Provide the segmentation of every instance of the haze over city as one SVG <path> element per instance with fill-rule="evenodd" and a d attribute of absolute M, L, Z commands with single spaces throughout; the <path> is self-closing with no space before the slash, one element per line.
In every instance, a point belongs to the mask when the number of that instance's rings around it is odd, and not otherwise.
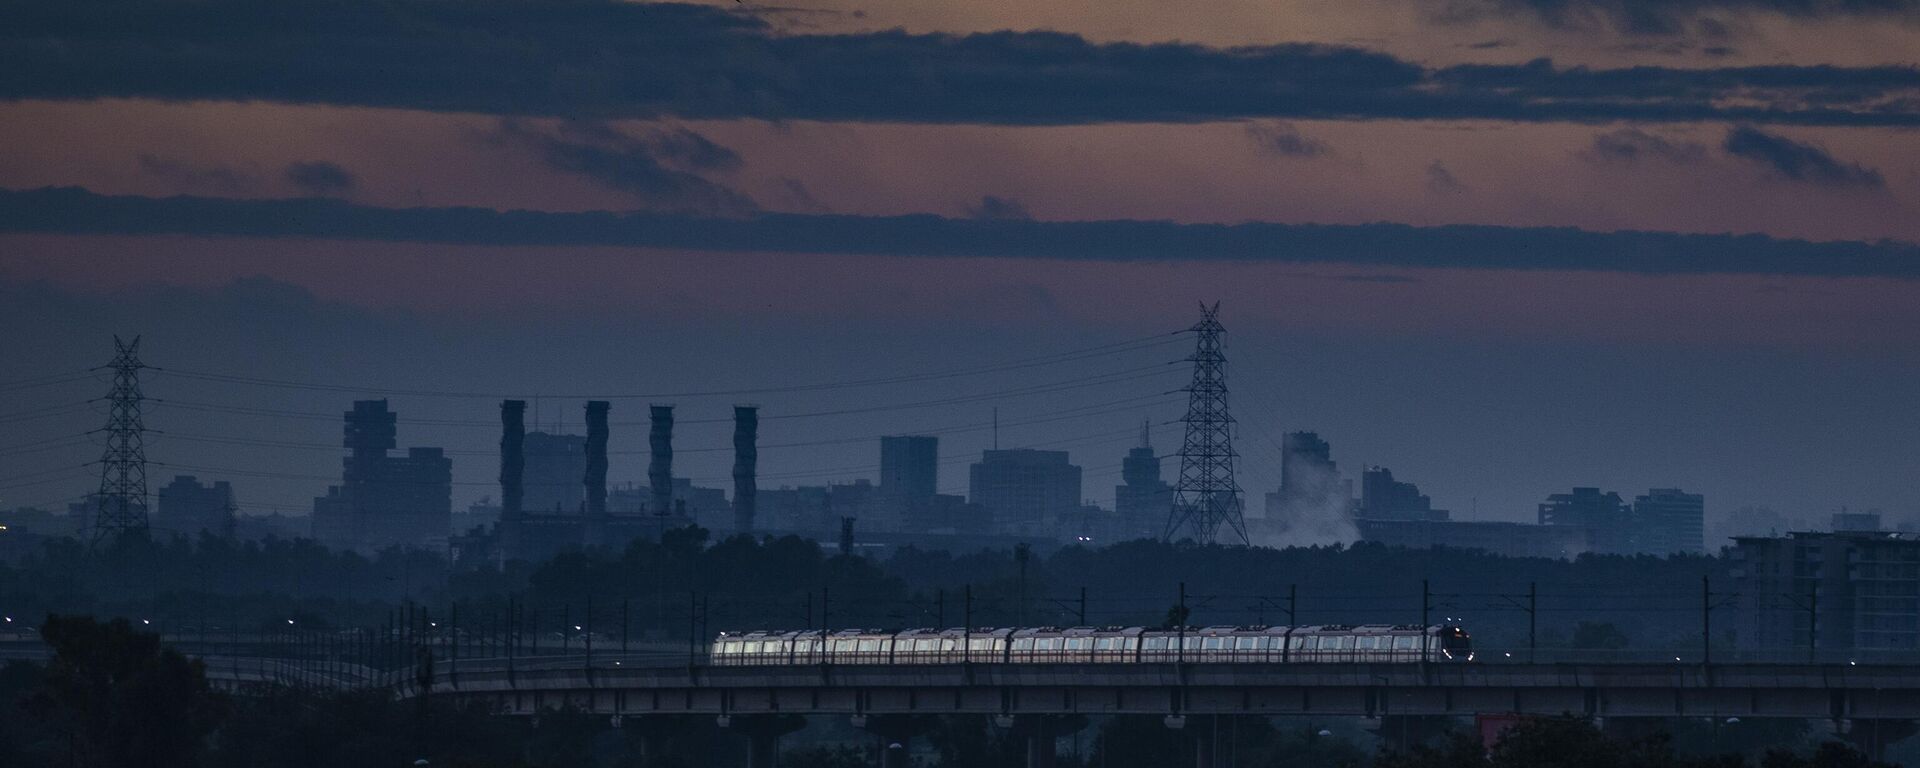
<path fill-rule="evenodd" d="M 1904 682 L 1920 646 L 1920 314 L 1920 3 L 1907 0 L 1061 0 L 1056 2 L 497 0 L 24 0 L 0 4 L 0 615 L 0 706 L 31 702 L 32 718 L 0 722 L 0 765 L 290 765 L 289 742 L 347 744 L 301 764 L 896 766 L 1261 764 L 1417 768 L 1484 756 L 1503 767 L 1592 753 L 1600 765 L 1848 764 L 1920 758 Z M 149 665 L 181 689 L 79 696 L 88 664 Z M 1167 673 L 1148 684 L 1074 666 L 1075 686 L 1031 683 L 1017 665 L 1126 663 Z M 77 733 L 110 705 L 172 740 L 147 754 L 116 733 Z M 608 704 L 563 676 L 637 667 Z M 297 691 L 306 719 L 253 717 L 263 691 Z M 821 683 L 782 688 L 756 669 L 820 666 Z M 1376 669 L 1363 686 L 1312 676 L 1321 662 Z M 1656 665 L 1678 683 L 1634 688 L 1618 665 Z M 365 711 L 380 725 L 328 738 L 331 713 Z M 1574 665 L 1596 683 L 1563 691 L 1549 664 Z M 889 675 L 892 664 L 938 665 L 924 684 Z"/>

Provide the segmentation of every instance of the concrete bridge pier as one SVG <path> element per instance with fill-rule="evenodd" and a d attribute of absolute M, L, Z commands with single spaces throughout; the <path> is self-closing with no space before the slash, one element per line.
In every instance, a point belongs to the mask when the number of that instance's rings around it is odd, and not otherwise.
<path fill-rule="evenodd" d="M 1223 736 L 1220 724 L 1220 716 L 1188 716 L 1186 729 L 1193 737 L 1196 768 L 1217 768 L 1220 764 L 1218 757 L 1220 741 Z"/>
<path fill-rule="evenodd" d="M 908 768 L 913 738 L 925 730 L 927 724 L 923 717 L 910 715 L 860 715 L 855 717 L 855 725 L 877 736 L 879 741 L 882 768 Z"/>
<path fill-rule="evenodd" d="M 1026 747 L 1026 768 L 1054 768 L 1057 764 L 1057 745 L 1060 738 L 1077 732 L 1086 727 L 1089 722 L 1083 715 L 1020 715 L 1012 720 L 1013 731 L 1024 739 Z"/>
<path fill-rule="evenodd" d="M 776 768 L 780 736 L 800 730 L 805 726 L 805 718 L 800 715 L 778 715 L 723 716 L 725 727 L 745 737 L 748 741 L 747 760 L 748 768 Z"/>
<path fill-rule="evenodd" d="M 1875 761 L 1884 758 L 1887 747 L 1920 731 L 1920 722 L 1912 720 L 1869 718 L 1852 718 L 1836 721 L 1834 730 L 1836 736 L 1860 750 Z"/>

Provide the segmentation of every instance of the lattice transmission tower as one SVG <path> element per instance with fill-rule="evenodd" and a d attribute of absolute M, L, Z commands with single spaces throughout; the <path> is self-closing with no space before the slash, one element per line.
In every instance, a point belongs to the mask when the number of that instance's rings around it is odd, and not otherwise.
<path fill-rule="evenodd" d="M 115 336 L 116 356 L 108 367 L 113 373 L 113 384 L 108 396 L 109 416 L 104 430 L 108 440 L 101 459 L 101 481 L 96 496 L 91 542 L 94 547 L 132 531 L 146 532 L 148 528 L 146 471 L 143 441 L 142 395 L 139 373 L 145 366 L 137 359 L 140 336 L 125 344 Z"/>
<path fill-rule="evenodd" d="M 1185 436 L 1180 453 L 1180 473 L 1163 539 L 1173 542 L 1188 534 L 1195 543 L 1211 544 L 1224 537 L 1227 543 L 1249 544 L 1242 515 L 1242 493 L 1234 477 L 1233 420 L 1228 411 L 1224 330 L 1218 320 L 1219 302 L 1210 306 L 1201 304 L 1202 320 L 1189 330 L 1196 334 L 1192 382 L 1187 389 L 1190 404 L 1184 418 Z"/>

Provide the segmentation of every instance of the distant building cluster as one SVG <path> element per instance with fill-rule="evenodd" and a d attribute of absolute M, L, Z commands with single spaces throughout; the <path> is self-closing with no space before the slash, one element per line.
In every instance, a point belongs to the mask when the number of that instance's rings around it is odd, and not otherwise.
<path fill-rule="evenodd" d="M 1412 548 L 1443 547 L 1480 550 L 1515 557 L 1569 558 L 1583 553 L 1672 555 L 1704 552 L 1704 496 L 1675 489 L 1652 489 L 1629 504 L 1616 493 L 1587 487 L 1550 495 L 1538 508 L 1536 525 L 1515 522 L 1454 520 L 1449 510 L 1436 508 L 1414 483 L 1397 480 L 1389 468 L 1376 466 L 1363 468 L 1357 498 L 1351 480 L 1343 479 L 1328 442 L 1312 431 L 1286 433 L 1281 446 L 1281 487 L 1265 494 L 1264 514 L 1248 517 L 1248 528 L 1257 542 L 1305 544 L 1358 540 Z"/>
<path fill-rule="evenodd" d="M 398 417 L 385 400 L 363 400 L 344 413 L 340 480 L 312 502 L 310 517 L 241 515 L 231 484 L 181 475 L 159 489 L 150 527 L 158 533 L 183 536 L 307 535 L 331 547 L 367 552 L 393 547 L 451 550 L 460 557 L 490 560 L 535 559 L 580 546 L 618 546 L 690 524 L 719 534 L 794 535 L 866 548 L 933 543 L 950 547 L 1099 544 L 1164 536 L 1175 494 L 1146 431 L 1123 458 L 1111 509 L 1088 501 L 1087 474 L 1066 451 L 1020 448 L 988 449 L 949 478 L 936 435 L 898 435 L 878 438 L 878 479 L 760 489 L 757 480 L 757 408 L 736 406 L 734 489 L 702 487 L 673 471 L 673 407 L 652 405 L 646 482 L 609 483 L 608 402 L 587 402 L 586 435 L 526 429 L 524 401 L 502 402 L 499 492 L 456 512 L 452 507 L 452 461 L 440 447 L 398 448 Z M 1355 479 L 1343 473 L 1330 443 L 1315 431 L 1285 433 L 1280 445 L 1280 485 L 1243 508 L 1245 529 L 1253 543 L 1278 546 L 1370 542 L 1413 548 L 1449 547 L 1522 557 L 1569 558 L 1585 553 L 1673 555 L 1705 552 L 1704 497 L 1675 488 L 1654 488 L 1630 498 L 1592 486 L 1546 495 L 1529 523 L 1460 519 L 1385 466 L 1365 466 Z M 1869 515 L 1844 514 L 1834 518 L 1838 531 L 1877 531 L 1879 522 Z M 87 502 L 80 502 L 61 524 L 73 528 L 87 519 Z M 945 488 L 964 481 L 965 493 L 941 492 Z"/>

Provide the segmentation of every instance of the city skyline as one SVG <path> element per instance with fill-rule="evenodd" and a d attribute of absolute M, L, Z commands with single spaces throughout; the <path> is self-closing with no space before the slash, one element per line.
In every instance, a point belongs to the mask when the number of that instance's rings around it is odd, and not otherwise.
<path fill-rule="evenodd" d="M 865 445 L 878 460 L 870 465 L 837 467 L 834 472 L 814 474 L 783 472 L 776 468 L 767 476 L 773 480 L 765 487 L 782 491 L 798 487 L 816 486 L 821 488 L 858 479 L 878 489 L 883 500 L 890 493 L 898 495 L 897 491 L 887 491 L 884 486 L 889 458 L 890 444 L 899 443 L 902 447 L 913 441 L 924 441 L 926 445 L 916 445 L 913 462 L 931 466 L 917 466 L 915 479 L 910 481 L 916 489 L 906 495 L 918 495 L 928 492 L 943 493 L 977 503 L 982 503 L 978 477 L 963 486 L 952 478 L 962 466 L 971 465 L 976 475 L 983 465 L 973 457 L 983 457 L 990 467 L 996 456 L 1013 456 L 1025 453 L 1037 456 L 1058 455 L 1063 466 L 1069 461 L 1073 462 L 1074 486 L 1086 488 L 1079 498 L 1102 507 L 1107 515 L 1126 511 L 1116 507 L 1117 499 L 1107 495 L 1106 489 L 1124 473 L 1124 462 L 1111 467 L 1087 461 L 1087 440 L 1080 440 L 1082 455 L 1073 457 L 1069 451 L 997 450 L 1002 423 L 995 407 L 992 421 L 971 425 L 955 430 L 957 434 L 977 433 L 986 430 L 985 438 L 993 442 L 976 454 L 954 454 L 936 450 L 938 435 L 916 436 L 882 435 L 863 440 L 831 439 L 813 442 L 774 444 L 775 449 L 806 449 L 821 445 L 844 444 Z M 1260 492 L 1266 491 L 1266 514 L 1249 515 L 1249 519 L 1260 518 L 1254 543 L 1265 545 L 1299 545 L 1329 543 L 1371 537 L 1364 527 L 1358 533 L 1352 530 L 1353 518 L 1381 514 L 1367 511 L 1367 495 L 1353 492 L 1354 483 L 1359 477 L 1342 475 L 1329 464 L 1327 471 L 1333 473 L 1326 479 L 1308 475 L 1304 487 L 1320 487 L 1336 484 L 1344 477 L 1347 490 L 1340 497 L 1339 506 L 1343 508 L 1336 511 L 1312 513 L 1324 518 L 1331 514 L 1336 519 L 1319 521 L 1321 526 L 1331 525 L 1346 529 L 1346 533 L 1328 534 L 1326 530 L 1288 529 L 1295 521 L 1280 525 L 1276 515 L 1296 518 L 1296 513 L 1275 512 L 1275 494 L 1264 487 L 1253 488 L 1252 502 L 1258 504 Z M 904 377 L 906 381 L 884 377 L 852 381 L 801 383 L 762 390 L 757 394 L 769 394 L 786 391 L 826 388 L 861 388 L 884 384 L 919 383 L 924 381 L 951 378 L 968 378 L 1001 369 L 1023 370 L 1065 366 L 1076 366 L 1086 359 L 1130 354 L 1144 349 L 1156 351 L 1170 346 L 1169 341 L 1183 341 L 1187 334 L 1162 337 L 1146 337 L 1084 349 L 1065 351 L 1051 356 L 1008 363 L 976 370 L 958 369 L 927 373 Z M 588 458 L 576 454 L 585 437 L 570 432 L 564 417 L 566 398 L 549 398 L 542 416 L 552 418 L 545 426 L 536 422 L 529 434 L 533 439 L 527 454 L 539 460 L 533 463 L 532 477 L 543 499 L 556 493 L 580 497 L 580 480 L 565 481 L 562 476 L 572 477 L 576 472 L 562 468 L 577 464 L 583 468 Z M 276 478 L 281 486 L 300 481 L 325 482 L 330 488 L 326 494 L 316 494 L 315 509 L 339 491 L 329 479 L 319 476 L 279 475 L 222 467 L 212 467 L 156 460 L 156 467 L 179 467 L 215 476 L 224 472 L 242 478 L 242 488 L 252 485 L 272 486 Z M 1104 403 L 1091 408 L 1083 406 L 1045 417 L 1028 420 L 1008 419 L 1004 426 L 1010 430 L 1066 420 L 1109 421 L 1113 412 L 1127 413 L 1133 409 L 1123 400 L 1121 406 L 1111 407 Z M 1784 521 L 1796 518 L 1809 522 L 1821 519 L 1828 510 L 1792 510 L 1785 514 L 1777 514 L 1764 521 L 1749 520 L 1731 524 L 1724 519 L 1718 524 L 1708 522 L 1709 532 L 1731 531 L 1735 533 L 1752 534 L 1761 532 L 1760 525 L 1771 529 Z M 223 376 L 201 372 L 179 371 L 178 375 L 202 381 L 216 381 L 270 389 L 327 390 L 329 385 L 307 382 L 262 380 Z M 487 500 L 495 498 L 498 488 L 484 481 L 448 481 L 452 483 L 454 509 L 476 507 Z M 327 449 L 324 443 L 297 443 L 282 441 L 251 441 L 243 437 L 231 436 L 224 438 L 211 435 L 183 435 L 190 440 L 272 448 Z M 1329 448 L 1326 441 L 1311 433 L 1286 432 L 1280 442 L 1289 445 L 1297 439 L 1306 441 L 1303 448 L 1297 449 L 1274 445 L 1282 456 L 1296 450 L 1305 450 L 1320 457 L 1317 461 L 1327 461 Z M 1153 425 L 1150 419 L 1138 433 L 1131 429 L 1104 435 L 1092 444 L 1103 446 L 1123 442 L 1134 442 L 1129 458 L 1137 455 L 1143 441 L 1149 441 Z M 1056 528 L 1051 516 L 1064 515 L 1077 508 L 1078 502 L 1068 504 L 1054 504 L 1045 513 L 1050 516 L 1044 528 L 1034 528 L 1035 523 L 1015 527 L 1025 532 L 1021 535 L 1052 537 L 1064 533 L 1066 528 Z M 690 487 L 711 486 L 711 491 L 701 491 L 722 500 L 726 497 L 718 478 L 696 475 L 691 477 L 675 470 L 676 485 L 684 484 Z M 235 507 L 242 514 L 262 515 L 269 511 L 297 515 L 306 511 L 292 505 L 286 507 L 270 506 L 255 502 L 243 502 Z M 468 391 L 431 393 L 413 392 L 399 396 L 407 398 L 456 401 L 471 401 L 482 394 Z M 323 417 L 325 415 L 283 411 L 263 411 L 240 409 L 231 412 L 239 415 L 276 417 L 282 420 L 291 419 L 305 420 Z M 1101 376 L 1026 386 L 1026 390 L 1082 389 L 1084 384 L 1102 382 Z M 497 451 L 456 448 L 449 453 L 465 457 L 468 463 L 481 464 L 498 457 Z M 648 451 L 630 450 L 616 450 L 611 452 L 622 456 L 613 462 L 616 467 L 637 467 Z M 469 427 L 488 426 L 487 422 L 471 420 L 452 421 L 448 420 L 422 419 L 418 422 L 420 426 L 452 426 Z M 1590 544 L 1598 551 L 1632 551 L 1640 545 L 1606 544 L 1596 539 Z M 869 522 L 884 525 L 883 530 L 912 532 L 913 527 L 900 528 L 901 521 L 883 517 Z M 1243 468 L 1256 470 L 1247 474 L 1262 476 L 1267 468 L 1260 461 L 1250 461 L 1244 452 L 1240 461 Z M 1508 518 L 1477 515 L 1477 508 L 1466 515 L 1456 515 L 1451 519 L 1458 521 L 1493 520 L 1512 520 Z M 1157 454 L 1164 472 L 1167 458 L 1178 460 L 1177 448 L 1168 449 L 1163 441 Z M 615 422 L 618 427 L 613 434 L 620 435 L 629 430 L 637 431 L 642 422 L 628 420 Z M 528 512 L 543 513 L 581 514 L 582 509 L 566 508 L 557 509 L 529 508 Z M 1139 527 L 1140 521 L 1115 519 L 1107 525 L 1120 525 L 1114 530 L 1133 530 Z M 441 446 L 407 449 L 411 454 L 418 455 L 423 451 L 439 460 Z M 386 400 L 357 402 L 354 410 L 347 413 L 350 424 L 361 407 L 377 402 L 384 409 Z M 636 483 L 630 478 L 615 473 L 611 484 L 630 488 Z M 950 467 L 946 474 L 949 479 L 946 485 L 933 485 L 933 477 L 940 475 L 941 466 Z M 841 416 L 842 412 L 807 413 L 793 415 L 802 417 L 831 418 Z M 940 400 L 903 404 L 907 410 L 946 403 Z M 732 530 L 724 523 L 717 524 L 703 516 L 701 520 L 718 532 Z M 720 453 L 712 447 L 695 446 L 690 452 L 695 455 Z M 1368 464 L 1363 467 L 1367 476 L 1387 471 L 1378 464 Z M 204 413 L 221 411 L 210 404 L 202 403 L 189 407 Z M 1890 524 L 1899 525 L 1911 524 L 1896 510 L 1891 515 Z M 697 418 L 689 422 L 696 426 L 713 424 L 720 420 L 712 418 Z M 901 404 L 872 406 L 871 410 L 890 411 L 902 408 Z M 1241 439 L 1273 440 L 1269 435 L 1240 434 Z M 734 396 L 750 393 L 739 391 L 711 394 L 710 396 Z M 170 402 L 162 397 L 153 404 L 164 410 Z M 1007 397 L 1006 393 L 992 393 L 985 399 L 998 400 Z M 1662 491 L 1658 486 L 1644 486 L 1652 488 L 1652 494 L 1675 493 L 1679 491 Z M 1255 446 L 1253 456 L 1268 456 L 1263 447 Z M 1087 481 L 1081 482 L 1082 465 L 1088 465 Z M 1629 485 L 1625 487 L 1630 497 L 1639 487 Z M 392 448 L 406 442 L 395 443 L 390 435 L 386 440 Z M 1438 512 L 1440 521 L 1448 520 L 1449 512 Z M 406 423 L 406 419 L 390 415 L 394 423 Z M 169 473 L 156 470 L 155 478 L 167 477 Z M 1279 474 L 1284 478 L 1286 462 L 1283 458 Z M 1312 506 L 1326 506 L 1331 500 L 1323 499 Z M 627 399 L 644 399 L 646 395 L 628 395 Z M 1662 550 L 1672 545 L 1655 545 L 1651 549 Z M 970 397 L 956 398 L 962 402 L 982 398 Z M 702 509 L 703 515 L 710 515 L 717 510 Z M 1325 490 L 1308 490 L 1312 494 L 1324 494 Z M 1180 427 L 1176 421 L 1169 424 L 1175 431 Z M 688 452 L 687 447 L 681 447 L 675 453 Z M 545 466 L 555 461 L 562 463 L 550 467 Z M 1177 405 L 1177 401 L 1167 401 L 1168 406 Z M 401 453 L 397 458 L 404 458 L 410 453 Z M 995 504 L 988 502 L 986 508 L 990 510 Z M 47 505 L 57 510 L 61 504 Z M 168 433 L 160 430 L 161 440 Z M 1544 511 L 1539 522 L 1546 522 Z M 336 534 L 322 538 L 337 539 Z M 349 459 L 348 466 L 354 466 L 354 460 Z M 1645 503 L 1646 496 L 1641 496 L 1641 503 Z M 161 371 L 160 375 L 167 373 L 163 366 Z M 792 530 L 779 528 L 777 524 L 774 530 Z M 1718 542 L 1708 542 L 1710 548 Z M 1575 487 L 1576 494 L 1583 489 Z M 1112 493 L 1117 497 L 1119 488 Z M 717 459 L 705 463 L 717 463 Z M 898 515 L 897 511 L 886 515 Z M 1709 507 L 1719 509 L 1717 504 Z M 1177 432 L 1170 437 L 1179 437 Z"/>

